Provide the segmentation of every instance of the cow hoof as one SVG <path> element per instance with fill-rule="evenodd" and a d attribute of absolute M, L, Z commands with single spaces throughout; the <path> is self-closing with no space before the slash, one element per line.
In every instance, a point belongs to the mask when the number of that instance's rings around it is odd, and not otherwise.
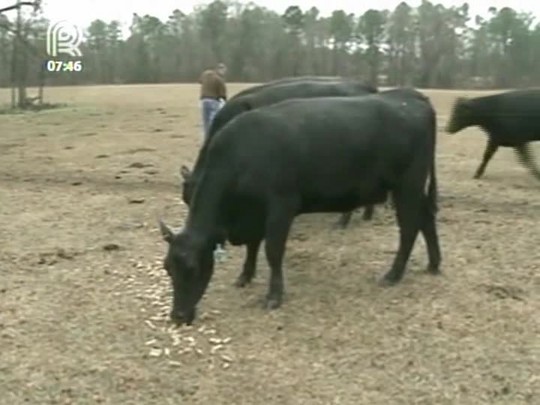
<path fill-rule="evenodd" d="M 282 303 L 282 298 L 268 297 L 265 299 L 264 308 L 267 310 L 272 310 L 276 309 L 280 307 Z"/>
<path fill-rule="evenodd" d="M 337 230 L 342 230 L 346 229 L 347 225 L 340 222 L 336 222 L 332 227 L 332 229 Z"/>
<path fill-rule="evenodd" d="M 400 279 L 392 275 L 387 273 L 382 277 L 378 280 L 377 284 L 381 287 L 389 287 L 394 286 L 399 283 Z"/>
<path fill-rule="evenodd" d="M 234 286 L 238 288 L 242 288 L 246 286 L 251 283 L 251 279 L 248 279 L 248 277 L 241 274 L 236 280 L 234 283 Z"/>
<path fill-rule="evenodd" d="M 440 270 L 439 266 L 428 266 L 426 270 L 429 274 L 436 275 L 440 275 L 442 274 Z"/>

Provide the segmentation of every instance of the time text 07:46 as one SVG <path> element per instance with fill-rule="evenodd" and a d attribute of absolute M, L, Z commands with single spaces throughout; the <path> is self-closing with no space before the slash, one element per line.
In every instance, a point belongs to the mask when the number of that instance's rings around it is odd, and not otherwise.
<path fill-rule="evenodd" d="M 71 60 L 67 61 L 55 60 L 47 60 L 45 63 L 45 70 L 49 72 L 81 72 L 83 69 L 83 64 L 81 60 Z"/>

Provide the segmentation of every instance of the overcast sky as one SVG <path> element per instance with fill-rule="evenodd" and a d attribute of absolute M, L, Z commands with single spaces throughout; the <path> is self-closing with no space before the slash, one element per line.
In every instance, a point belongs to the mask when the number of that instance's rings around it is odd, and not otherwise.
<path fill-rule="evenodd" d="M 107 21 L 118 20 L 127 27 L 131 22 L 132 13 L 152 15 L 164 20 L 177 8 L 186 13 L 191 12 L 195 5 L 210 3 L 212 1 L 196 0 L 79 0 L 75 1 L 59 0 L 43 0 L 44 12 L 46 17 L 53 21 L 62 20 L 68 20 L 75 25 L 86 27 L 93 19 L 101 19 Z M 352 0 L 257 0 L 253 2 L 282 14 L 289 5 L 297 5 L 306 10 L 313 6 L 317 7 L 323 15 L 329 15 L 334 9 L 340 9 L 359 15 L 371 7 L 379 9 L 393 9 L 402 1 L 398 0 L 379 0 L 372 2 Z M 533 12 L 536 16 L 540 16 L 540 0 L 525 1 L 521 0 L 470 0 L 469 4 L 473 14 L 486 15 L 488 9 L 491 5 L 499 8 L 509 6 L 519 11 L 526 11 Z M 462 4 L 464 0 L 441 0 L 433 2 L 445 4 L 445 6 Z M 406 2 L 412 6 L 418 6 L 422 0 L 411 0 Z"/>

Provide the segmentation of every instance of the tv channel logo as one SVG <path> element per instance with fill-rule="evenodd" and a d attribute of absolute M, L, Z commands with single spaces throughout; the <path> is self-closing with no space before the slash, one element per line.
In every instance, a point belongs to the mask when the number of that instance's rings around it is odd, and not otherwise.
<path fill-rule="evenodd" d="M 59 21 L 49 25 L 47 31 L 46 40 L 47 54 L 52 57 L 57 57 L 60 53 L 74 57 L 81 57 L 82 54 L 79 48 L 83 38 L 81 30 L 75 25 L 67 21 L 63 20 L 64 21 Z"/>

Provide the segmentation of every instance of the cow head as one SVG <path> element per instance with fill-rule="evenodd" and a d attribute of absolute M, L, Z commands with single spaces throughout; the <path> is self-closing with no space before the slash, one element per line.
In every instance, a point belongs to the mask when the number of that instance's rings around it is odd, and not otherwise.
<path fill-rule="evenodd" d="M 173 291 L 172 309 L 170 313 L 171 320 L 178 324 L 192 324 L 196 316 L 196 307 L 205 292 L 213 273 L 214 266 L 213 245 L 203 238 L 199 237 L 193 232 L 189 230 L 176 234 L 160 220 L 160 229 L 163 239 L 168 243 L 168 250 L 164 260 L 164 267 L 170 278 Z"/>
<path fill-rule="evenodd" d="M 462 97 L 458 97 L 455 102 L 448 122 L 446 128 L 446 132 L 453 134 L 473 124 L 474 118 L 474 112 L 469 99 Z"/>
<path fill-rule="evenodd" d="M 253 95 L 246 95 L 239 98 L 235 100 L 230 102 L 228 106 L 227 113 L 225 116 L 225 121 L 223 125 L 239 115 L 245 112 L 250 111 L 253 107 Z"/>
<path fill-rule="evenodd" d="M 195 182 L 192 173 L 188 167 L 182 164 L 180 171 L 180 173 L 183 179 L 182 186 L 182 198 L 185 204 L 189 206 L 195 184 Z"/>
<path fill-rule="evenodd" d="M 246 95 L 228 101 L 216 114 L 211 124 L 209 132 L 209 138 L 213 137 L 215 134 L 229 122 L 242 113 L 250 110 L 253 108 L 252 103 L 252 99 L 251 95 Z"/>

